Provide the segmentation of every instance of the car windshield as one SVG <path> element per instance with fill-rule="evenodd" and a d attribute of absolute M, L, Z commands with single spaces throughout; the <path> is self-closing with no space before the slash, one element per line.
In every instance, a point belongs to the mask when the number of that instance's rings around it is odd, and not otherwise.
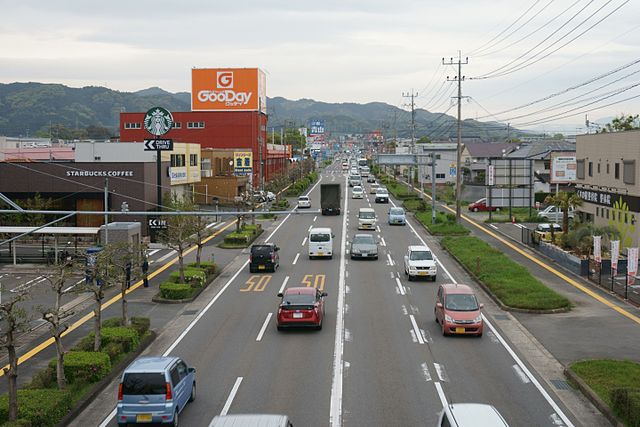
<path fill-rule="evenodd" d="M 352 242 L 352 244 L 375 244 L 375 242 L 372 235 L 359 235 L 355 236 Z"/>
<path fill-rule="evenodd" d="M 473 203 L 476 204 L 485 204 L 486 200 L 485 198 L 481 199 L 480 199 Z"/>
<path fill-rule="evenodd" d="M 410 256 L 410 260 L 416 260 L 420 261 L 429 260 L 433 260 L 432 253 L 429 251 L 411 251 Z"/>
<path fill-rule="evenodd" d="M 308 197 L 304 196 L 300 197 L 299 196 L 299 201 L 308 201 L 309 199 Z"/>
<path fill-rule="evenodd" d="M 262 245 L 264 246 L 253 246 L 251 250 L 253 254 L 263 255 L 268 254 L 272 251 L 272 247 L 270 246 Z"/>
<path fill-rule="evenodd" d="M 330 234 L 322 233 L 314 234 L 316 233 L 312 234 L 311 233 L 309 240 L 312 242 L 326 242 L 330 241 Z"/>
<path fill-rule="evenodd" d="M 312 305 L 316 302 L 313 294 L 285 294 L 282 301 L 282 304 L 287 305 Z"/>
<path fill-rule="evenodd" d="M 385 189 L 378 189 L 376 192 L 376 193 L 381 195 L 385 195 L 387 194 L 387 190 Z"/>
<path fill-rule="evenodd" d="M 401 208 L 393 208 L 390 210 L 390 214 L 393 215 L 402 215 L 404 214 L 404 210 Z"/>
<path fill-rule="evenodd" d="M 477 301 L 473 294 L 451 294 L 446 297 L 445 302 L 445 307 L 447 310 L 458 311 L 474 311 L 479 309 Z"/>
<path fill-rule="evenodd" d="M 123 395 L 147 395 L 160 394 L 164 395 L 166 392 L 166 382 L 164 374 L 160 373 L 125 373 L 122 385 L 122 391 Z"/>
<path fill-rule="evenodd" d="M 364 219 L 371 219 L 375 218 L 375 212 L 360 212 L 359 217 L 359 218 Z"/>
<path fill-rule="evenodd" d="M 362 188 L 363 187 L 357 186 L 353 188 L 353 192 L 362 192 Z"/>

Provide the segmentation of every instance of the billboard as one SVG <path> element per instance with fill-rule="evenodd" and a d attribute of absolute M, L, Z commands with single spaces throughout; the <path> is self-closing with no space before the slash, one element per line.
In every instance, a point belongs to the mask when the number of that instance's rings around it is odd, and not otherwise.
<path fill-rule="evenodd" d="M 266 114 L 266 76 L 264 72 L 257 68 L 192 68 L 191 111 L 258 111 Z"/>
<path fill-rule="evenodd" d="M 234 175 L 241 176 L 250 175 L 252 172 L 253 158 L 252 160 L 253 154 L 251 150 L 245 151 L 234 151 Z"/>
<path fill-rule="evenodd" d="M 323 120 L 311 120 L 310 125 L 310 129 L 309 134 L 311 135 L 315 135 L 324 134 L 325 132 L 325 121 Z"/>
<path fill-rule="evenodd" d="M 577 173 L 577 165 L 575 153 L 551 153 L 551 171 L 550 182 L 554 184 L 560 184 L 573 183 L 576 181 Z"/>

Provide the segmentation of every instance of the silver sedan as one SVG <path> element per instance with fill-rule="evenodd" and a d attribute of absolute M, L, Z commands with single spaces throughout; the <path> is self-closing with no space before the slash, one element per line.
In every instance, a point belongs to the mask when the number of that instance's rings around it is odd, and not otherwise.
<path fill-rule="evenodd" d="M 378 259 L 378 250 L 377 243 L 373 235 L 369 234 L 355 234 L 351 242 L 350 251 L 351 259 L 359 258 L 363 258 Z"/>

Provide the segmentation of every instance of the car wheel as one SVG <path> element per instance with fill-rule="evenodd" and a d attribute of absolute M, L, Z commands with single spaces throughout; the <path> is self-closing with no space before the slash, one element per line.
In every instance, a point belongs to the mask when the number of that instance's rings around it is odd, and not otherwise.
<path fill-rule="evenodd" d="M 322 330 L 323 322 L 321 321 L 317 327 L 316 325 L 316 330 Z"/>
<path fill-rule="evenodd" d="M 277 329 L 278 331 L 282 331 L 283 329 L 283 327 L 279 325 L 277 325 Z"/>
<path fill-rule="evenodd" d="M 435 282 L 437 277 L 435 274 L 432 278 L 432 281 Z"/>
<path fill-rule="evenodd" d="M 196 396 L 196 384 L 197 383 L 193 382 L 191 393 L 189 398 L 189 402 L 193 402 L 195 400 Z"/>
<path fill-rule="evenodd" d="M 477 338 L 481 338 L 483 334 L 482 332 L 478 333 L 476 336 Z"/>
<path fill-rule="evenodd" d="M 254 273 L 256 272 L 254 268 L 250 266 L 249 269 L 250 273 Z"/>
<path fill-rule="evenodd" d="M 446 331 L 444 322 L 445 321 L 441 322 L 442 335 L 445 336 L 447 336 L 448 335 Z"/>
<path fill-rule="evenodd" d="M 374 260 L 378 260 L 378 256 L 376 255 L 374 258 Z"/>
<path fill-rule="evenodd" d="M 473 212 L 478 212 L 478 208 L 476 207 L 474 207 L 473 210 Z"/>
<path fill-rule="evenodd" d="M 435 323 L 439 323 L 437 316 L 437 314 L 435 308 L 434 309 L 434 317 Z"/>
<path fill-rule="evenodd" d="M 413 281 L 413 276 L 409 274 L 408 277 L 408 279 L 409 281 Z"/>
<path fill-rule="evenodd" d="M 329 257 L 330 260 L 334 258 L 333 257 L 331 254 Z"/>
<path fill-rule="evenodd" d="M 174 417 L 172 425 L 174 427 L 178 427 L 179 425 L 179 413 L 177 408 L 174 415 Z"/>
<path fill-rule="evenodd" d="M 408 271 L 405 265 L 404 274 L 407 275 L 408 275 Z"/>

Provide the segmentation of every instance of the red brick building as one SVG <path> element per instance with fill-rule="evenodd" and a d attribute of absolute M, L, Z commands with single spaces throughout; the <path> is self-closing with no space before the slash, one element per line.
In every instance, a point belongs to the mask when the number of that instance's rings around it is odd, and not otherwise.
<path fill-rule="evenodd" d="M 172 139 L 177 142 L 198 143 L 203 148 L 222 148 L 244 150 L 251 149 L 253 153 L 253 169 L 254 185 L 259 184 L 260 160 L 262 157 L 264 168 L 263 172 L 266 183 L 272 176 L 287 167 L 290 150 L 277 150 L 267 146 L 267 128 L 268 116 L 257 111 L 196 111 L 194 112 L 172 112 L 175 127 L 162 137 Z M 120 114 L 120 142 L 141 142 L 152 137 L 144 128 L 144 112 L 132 113 L 125 112 Z"/>

